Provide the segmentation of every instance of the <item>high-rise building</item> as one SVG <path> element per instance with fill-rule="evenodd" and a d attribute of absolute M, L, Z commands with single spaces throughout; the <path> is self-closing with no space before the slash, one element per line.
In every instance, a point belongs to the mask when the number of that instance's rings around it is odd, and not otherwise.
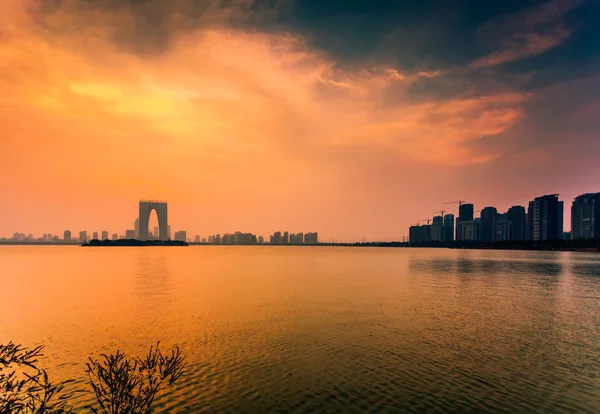
<path fill-rule="evenodd" d="M 197 235 L 195 236 L 195 240 L 193 240 L 197 243 L 201 242 L 200 241 L 200 237 L 201 236 Z"/>
<path fill-rule="evenodd" d="M 102 231 L 102 240 L 107 240 L 109 236 L 108 235 L 108 231 Z"/>
<path fill-rule="evenodd" d="M 558 193 L 551 195 L 546 195 L 536 198 L 529 203 L 528 212 L 529 229 L 530 235 L 530 240 L 537 241 L 556 240 L 562 238 L 563 228 L 564 203 L 558 199 Z"/>
<path fill-rule="evenodd" d="M 264 238 L 263 236 L 259 236 L 258 239 L 258 243 L 260 244 L 264 244 Z"/>
<path fill-rule="evenodd" d="M 65 230 L 64 233 L 63 240 L 66 242 L 70 242 L 71 240 L 71 231 L 69 230 Z"/>
<path fill-rule="evenodd" d="M 80 231 L 79 234 L 79 242 L 81 243 L 85 243 L 87 240 L 87 231 Z"/>
<path fill-rule="evenodd" d="M 281 231 L 280 233 L 279 231 L 274 233 L 271 239 L 271 244 L 281 244 L 281 238 L 282 240 Z"/>
<path fill-rule="evenodd" d="M 97 240 L 98 240 L 98 232 L 93 232 L 92 239 Z"/>
<path fill-rule="evenodd" d="M 479 240 L 486 243 L 491 243 L 494 239 L 494 223 L 497 217 L 497 209 L 494 207 L 484 207 L 481 212 L 480 216 L 481 220 L 480 223 L 480 235 Z"/>
<path fill-rule="evenodd" d="M 187 241 L 187 234 L 185 230 L 181 230 L 183 231 L 177 231 L 174 236 L 175 240 L 180 241 Z"/>
<path fill-rule="evenodd" d="M 286 244 L 285 245 L 289 244 L 289 234 L 286 230 L 286 232 L 284 232 L 282 240 L 282 244 Z"/>
<path fill-rule="evenodd" d="M 443 217 L 441 216 L 434 216 L 432 221 L 431 228 L 431 240 L 435 242 L 442 242 L 443 240 L 443 233 L 444 229 L 443 224 Z"/>
<path fill-rule="evenodd" d="M 136 218 L 135 222 L 134 223 L 134 233 L 135 239 L 139 239 L 139 230 L 140 232 L 139 218 Z"/>
<path fill-rule="evenodd" d="M 304 238 L 304 243 L 307 244 L 318 244 L 318 233 L 316 232 L 308 232 L 310 233 L 305 233 Z"/>
<path fill-rule="evenodd" d="M 447 214 L 444 216 L 443 223 L 443 242 L 452 242 L 454 241 L 454 237 L 455 219 L 453 214 Z"/>
<path fill-rule="evenodd" d="M 508 213 L 498 214 L 493 224 L 492 239 L 493 242 L 497 242 L 508 241 L 514 240 L 513 227 L 513 223 L 508 218 Z"/>
<path fill-rule="evenodd" d="M 172 226 L 168 225 L 168 232 L 167 230 L 168 234 L 168 240 L 172 239 L 171 238 L 171 227 Z"/>
<path fill-rule="evenodd" d="M 507 220 L 512 223 L 512 240 L 521 241 L 528 239 L 527 232 L 527 215 L 524 206 L 513 206 L 507 210 L 506 216 Z"/>
<path fill-rule="evenodd" d="M 480 230 L 480 219 L 464 221 L 459 222 L 459 239 L 457 236 L 457 240 L 468 241 L 475 241 L 479 240 Z"/>
<path fill-rule="evenodd" d="M 459 216 L 456 221 L 457 231 L 456 236 L 456 240 L 463 240 L 461 233 L 463 232 L 459 232 L 459 227 L 461 222 L 473 221 L 474 217 L 474 208 L 473 204 L 460 204 L 459 207 Z"/>
<path fill-rule="evenodd" d="M 114 240 L 118 240 L 119 238 L 118 234 L 117 233 L 113 233 L 115 234 L 112 234 L 112 238 L 113 242 Z"/>
<path fill-rule="evenodd" d="M 600 240 L 600 193 L 588 193 L 578 196 L 573 200 L 571 212 L 571 236 L 573 240 L 592 240 L 590 239 Z"/>
<path fill-rule="evenodd" d="M 126 229 L 125 238 L 128 239 L 135 239 L 135 230 L 133 229 L 128 229 L 127 231 Z"/>

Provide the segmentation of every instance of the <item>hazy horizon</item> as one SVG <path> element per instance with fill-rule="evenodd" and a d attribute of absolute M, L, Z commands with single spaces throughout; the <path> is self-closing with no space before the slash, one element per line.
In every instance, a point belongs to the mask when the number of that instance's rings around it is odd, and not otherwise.
<path fill-rule="evenodd" d="M 600 191 L 600 116 L 600 52 L 599 2 L 592 0 L 509 1 L 492 4 L 464 0 L 413 2 L 206 0 L 142 1 L 124 0 L 4 0 L 0 5 L 0 150 L 0 238 L 19 232 L 36 234 L 105 230 L 120 234 L 133 227 L 140 198 L 166 199 L 172 231 L 187 230 L 188 237 L 238 231 L 267 236 L 275 231 L 318 232 L 320 240 L 401 240 L 409 226 L 443 209 L 457 215 L 458 205 L 442 205 L 446 201 L 465 200 L 479 209 L 493 205 L 502 213 L 513 205 L 524 205 L 537 196 L 558 193 L 565 204 L 565 231 L 570 229 L 570 203 L 578 194 Z"/>

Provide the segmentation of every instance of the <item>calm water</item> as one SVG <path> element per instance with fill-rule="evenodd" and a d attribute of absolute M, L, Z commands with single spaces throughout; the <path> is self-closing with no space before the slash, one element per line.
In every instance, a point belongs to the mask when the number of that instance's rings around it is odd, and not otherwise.
<path fill-rule="evenodd" d="M 47 353 L 43 361 L 53 379 L 77 378 L 80 387 L 86 387 L 84 368 L 88 356 L 119 349 L 139 355 L 159 339 L 165 348 L 178 343 L 188 357 L 189 367 L 173 392 L 158 399 L 159 412 L 346 412 L 600 412 L 600 255 L 542 252 L 465 251 L 433 249 L 290 247 L 87 248 L 54 246 L 0 246 L 0 342 L 11 340 L 28 345 L 45 344 Z M 91 394 L 82 394 L 74 401 L 80 407 L 93 400 Z"/>

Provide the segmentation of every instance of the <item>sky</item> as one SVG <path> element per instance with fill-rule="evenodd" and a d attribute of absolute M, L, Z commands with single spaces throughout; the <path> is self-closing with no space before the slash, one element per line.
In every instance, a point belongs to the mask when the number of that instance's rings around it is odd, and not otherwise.
<path fill-rule="evenodd" d="M 570 228 L 570 203 L 577 194 L 600 191 L 600 0 L 502 1 L 448 0 L 425 1 L 267 0 L 0 0 L 0 236 L 9 237 L 15 232 L 61 234 L 66 229 L 123 233 L 134 226 L 139 199 L 168 200 L 171 230 L 187 230 L 189 236 L 242 231 L 267 236 L 275 231 L 318 231 L 321 240 L 401 240 L 410 225 L 433 216 L 440 210 L 456 214 L 459 206 L 443 202 L 462 200 L 474 203 L 476 211 L 492 205 L 502 212 L 512 205 L 525 205 L 536 196 L 558 193 L 566 205 L 566 229 Z"/>

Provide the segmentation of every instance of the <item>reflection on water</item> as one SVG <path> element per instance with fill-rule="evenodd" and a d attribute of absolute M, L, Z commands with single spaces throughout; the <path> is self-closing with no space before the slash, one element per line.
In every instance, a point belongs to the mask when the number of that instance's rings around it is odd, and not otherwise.
<path fill-rule="evenodd" d="M 88 356 L 118 349 L 140 354 L 159 339 L 165 347 L 180 344 L 188 357 L 189 367 L 175 391 L 158 399 L 158 409 L 170 412 L 402 412 L 452 411 L 501 412 L 600 412 L 600 256 L 570 253 L 419 249 L 398 249 L 238 247 L 138 248 L 89 249 L 73 247 L 0 247 L 0 279 L 3 311 L 0 315 L 0 342 L 12 340 L 29 345 L 45 343 L 48 357 L 44 361 L 55 378 L 77 377 L 79 385 L 85 386 L 84 363 Z M 73 401 L 81 407 L 92 398 L 87 393 Z"/>

